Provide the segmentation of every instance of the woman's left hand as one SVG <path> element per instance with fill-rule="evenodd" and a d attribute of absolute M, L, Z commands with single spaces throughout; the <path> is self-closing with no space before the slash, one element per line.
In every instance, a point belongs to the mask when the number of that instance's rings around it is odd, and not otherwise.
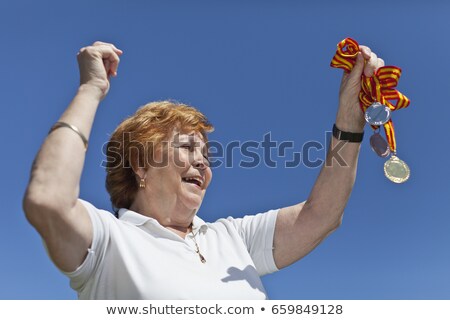
<path fill-rule="evenodd" d="M 364 130 L 365 122 L 364 117 L 359 104 L 359 93 L 361 89 L 361 78 L 362 74 L 368 77 L 373 76 L 377 69 L 384 66 L 384 60 L 377 57 L 377 55 L 368 47 L 364 46 L 360 46 L 360 51 L 357 55 L 356 62 L 351 72 L 349 73 L 344 73 L 341 83 L 339 97 L 339 106 L 335 124 L 340 130 L 350 132 L 361 132 Z"/>

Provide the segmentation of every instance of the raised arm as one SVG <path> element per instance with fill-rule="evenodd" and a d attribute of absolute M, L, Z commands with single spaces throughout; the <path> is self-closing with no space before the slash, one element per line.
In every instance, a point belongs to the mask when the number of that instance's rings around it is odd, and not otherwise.
<path fill-rule="evenodd" d="M 342 148 L 337 145 L 345 143 L 333 137 L 327 158 L 307 200 L 299 204 L 281 209 L 277 217 L 274 241 L 274 258 L 278 269 L 289 265 L 305 256 L 340 225 L 345 207 L 349 198 L 355 181 L 360 144 L 352 142 L 346 142 Z M 357 133 L 363 132 L 365 122 L 359 106 L 359 94 L 361 86 L 361 76 L 363 72 L 367 76 L 372 76 L 375 70 L 384 65 L 384 61 L 380 59 L 367 47 L 360 46 L 362 53 L 358 54 L 356 63 L 351 73 L 343 75 L 340 90 L 338 110 L 335 125 L 342 131 Z M 339 150 L 339 156 L 345 161 L 346 165 L 333 160 L 333 154 L 332 150 Z"/>
<path fill-rule="evenodd" d="M 65 126 L 52 131 L 45 140 L 33 163 L 30 180 L 23 201 L 23 207 L 27 218 L 43 238 L 53 261 L 61 269 L 65 271 L 73 271 L 81 264 L 92 241 L 92 226 L 86 210 L 78 201 L 80 180 L 85 158 L 85 147 L 81 135 L 88 139 L 97 108 L 100 102 L 109 91 L 109 76 L 116 76 L 121 51 L 110 44 L 97 42 L 92 45 L 81 49 L 78 54 L 78 61 L 80 72 L 80 86 L 74 98 L 59 120 L 78 129 L 79 133 Z"/>

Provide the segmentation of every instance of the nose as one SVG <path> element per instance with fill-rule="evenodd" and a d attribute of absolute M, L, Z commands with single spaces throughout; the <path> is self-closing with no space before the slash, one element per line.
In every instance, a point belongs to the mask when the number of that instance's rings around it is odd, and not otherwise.
<path fill-rule="evenodd" d="M 207 167 L 203 161 L 194 161 L 193 166 L 198 169 L 203 170 L 207 168 L 205 167 Z"/>
<path fill-rule="evenodd" d="M 193 166 L 196 168 L 204 170 L 205 169 L 208 167 L 208 160 L 206 159 L 205 158 L 201 149 L 197 147 L 194 153 Z"/>

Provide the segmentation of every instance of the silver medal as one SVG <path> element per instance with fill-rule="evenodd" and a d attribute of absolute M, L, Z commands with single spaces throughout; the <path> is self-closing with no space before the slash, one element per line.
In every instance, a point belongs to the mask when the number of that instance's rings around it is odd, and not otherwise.
<path fill-rule="evenodd" d="M 365 119 L 369 124 L 378 126 L 384 124 L 389 121 L 389 120 L 391 116 L 391 112 L 390 108 L 378 102 L 375 102 L 365 110 Z"/>
<path fill-rule="evenodd" d="M 376 132 L 371 136 L 370 140 L 370 144 L 373 151 L 379 156 L 384 158 L 390 155 L 390 149 L 388 144 L 384 138 L 377 132 Z"/>

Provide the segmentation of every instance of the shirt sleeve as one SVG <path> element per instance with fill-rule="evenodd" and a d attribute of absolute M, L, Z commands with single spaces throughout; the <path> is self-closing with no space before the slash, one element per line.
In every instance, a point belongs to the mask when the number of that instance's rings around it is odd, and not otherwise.
<path fill-rule="evenodd" d="M 248 215 L 241 218 L 236 218 L 228 217 L 227 220 L 233 224 L 243 241 L 251 257 L 260 276 L 274 272 L 278 270 L 275 263 L 273 255 L 273 243 L 276 219 L 279 209 L 253 215 Z"/>
<path fill-rule="evenodd" d="M 109 225 L 112 221 L 111 220 L 116 218 L 112 214 L 106 211 L 98 209 L 89 202 L 79 199 L 79 200 L 85 207 L 91 220 L 93 231 L 93 238 L 92 243 L 83 262 L 75 271 L 69 272 L 62 272 L 70 278 L 70 284 L 72 288 L 78 292 L 82 291 L 90 278 L 91 278 L 93 274 L 97 273 L 102 264 L 107 248 L 110 231 Z"/>

